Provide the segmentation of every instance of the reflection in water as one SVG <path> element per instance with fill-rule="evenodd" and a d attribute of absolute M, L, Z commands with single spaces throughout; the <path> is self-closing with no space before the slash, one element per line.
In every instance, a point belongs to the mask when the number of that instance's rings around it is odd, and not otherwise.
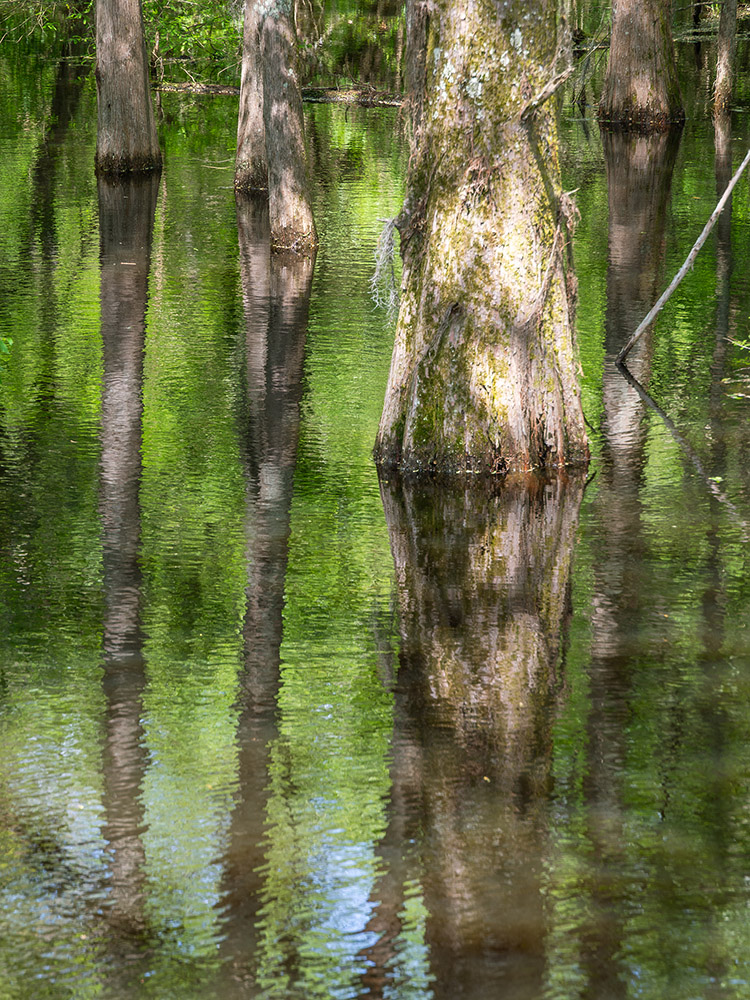
<path fill-rule="evenodd" d="M 110 894 L 105 914 L 118 939 L 111 946 L 121 959 L 137 946 L 147 927 L 144 906 L 144 811 L 141 794 L 147 759 L 142 726 L 142 698 L 145 682 L 141 626 L 141 575 L 139 566 L 143 351 L 152 235 L 159 182 L 159 175 L 116 182 L 98 179 L 101 275 L 101 328 L 104 364 L 102 401 L 101 512 L 103 535 L 102 553 L 105 601 L 103 686 L 106 697 L 106 729 L 103 766 L 104 782 L 104 834 L 110 854 Z"/>
<path fill-rule="evenodd" d="M 582 504 L 574 570 L 569 568 L 581 486 L 544 486 L 533 496 L 433 498 L 426 490 L 383 485 L 388 528 L 370 456 L 390 354 L 389 331 L 368 300 L 369 258 L 379 219 L 396 211 L 400 165 L 390 137 L 394 118 L 334 108 L 314 109 L 326 239 L 317 258 L 309 335 L 304 335 L 305 278 L 294 306 L 249 214 L 240 213 L 245 313 L 237 282 L 237 223 L 229 163 L 225 190 L 218 182 L 231 107 L 165 94 L 178 121 L 163 123 L 172 157 L 164 177 L 149 281 L 148 335 L 141 383 L 148 236 L 153 194 L 102 188 L 100 259 L 86 90 L 66 112 L 63 73 L 23 66 L 24 80 L 0 102 L 1 332 L 15 338 L 0 379 L 0 996 L 9 1000 L 186 1000 L 483 997 L 565 1000 L 721 998 L 747 1000 L 750 987 L 748 892 L 750 753 L 750 546 L 657 419 L 608 370 L 602 457 Z M 728 212 L 703 250 L 669 330 L 643 342 L 640 373 L 742 516 L 747 512 L 746 403 L 729 399 L 720 382 L 744 362 L 724 336 L 747 337 L 748 274 L 736 264 L 749 224 L 735 197 L 732 283 Z M 613 356 L 659 292 L 662 246 L 681 263 L 728 168 L 722 133 L 712 162 L 709 133 L 697 123 L 685 133 L 671 210 L 657 142 L 620 146 L 609 174 L 613 202 L 606 351 Z M 576 237 L 587 364 L 601 348 L 606 224 L 593 221 L 607 194 L 597 143 L 581 152 L 583 216 Z M 55 131 L 47 115 L 58 85 L 60 122 L 72 111 L 71 131 Z M 572 571 L 572 619 L 564 598 Z"/>
<path fill-rule="evenodd" d="M 674 165 L 680 137 L 680 132 L 648 137 L 610 133 L 604 136 L 609 212 L 609 249 L 607 279 L 606 354 L 603 384 L 604 437 L 597 503 L 602 526 L 599 558 L 596 565 L 592 612 L 591 709 L 588 736 L 588 764 L 585 787 L 588 809 L 589 835 L 599 867 L 616 871 L 623 865 L 624 829 L 623 777 L 626 764 L 626 737 L 633 664 L 626 652 L 644 612 L 640 598 L 643 547 L 641 494 L 647 427 L 644 403 L 615 366 L 612 360 L 659 296 L 663 269 L 664 238 Z M 582 936 L 582 962 L 592 996 L 625 996 L 626 987 L 621 968 L 623 903 L 615 880 L 600 880 L 591 891 L 596 919 Z M 627 364 L 645 386 L 650 377 L 654 335 L 650 329 L 633 349 Z"/>
<path fill-rule="evenodd" d="M 293 482 L 299 432 L 303 366 L 314 258 L 271 254 L 267 203 L 238 197 L 237 208 L 241 275 L 246 328 L 247 409 L 242 439 L 247 501 L 246 525 L 248 578 L 244 628 L 244 671 L 241 677 L 237 734 L 239 793 L 232 816 L 229 848 L 225 859 L 224 906 L 225 934 L 222 950 L 227 962 L 226 970 L 240 994 L 251 991 L 257 970 L 260 933 L 258 915 L 262 903 L 263 877 L 260 870 L 264 857 L 270 745 L 275 736 L 285 584 Z"/>
<path fill-rule="evenodd" d="M 578 478 L 523 486 L 508 485 L 495 497 L 479 491 L 451 492 L 383 482 L 382 489 L 397 578 L 402 644 L 397 684 L 389 832 L 381 845 L 385 874 L 376 888 L 377 907 L 371 924 L 381 937 L 368 954 L 367 995 L 380 996 L 385 984 L 403 974 L 408 939 L 403 935 L 411 885 L 420 884 L 426 913 L 423 928 L 425 979 L 435 997 L 513 997 L 538 998 L 544 971 L 544 910 L 540 861 L 547 836 L 551 757 L 550 724 L 563 683 L 562 664 L 565 629 L 569 616 L 569 585 L 583 481 Z"/>
<path fill-rule="evenodd" d="M 605 431 L 609 458 L 608 465 L 616 476 L 618 469 L 633 471 L 643 461 L 639 443 L 643 442 L 643 405 L 615 368 L 613 360 L 661 293 L 665 230 L 671 193 L 672 175 L 682 132 L 673 130 L 668 134 L 645 137 L 632 134 L 602 133 L 607 175 L 609 214 L 604 390 Z M 628 356 L 628 368 L 644 386 L 648 386 L 653 348 L 651 327 Z"/>

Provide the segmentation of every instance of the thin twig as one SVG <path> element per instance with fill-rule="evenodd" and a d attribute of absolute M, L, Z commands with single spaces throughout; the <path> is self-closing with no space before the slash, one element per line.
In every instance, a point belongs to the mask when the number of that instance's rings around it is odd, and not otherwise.
<path fill-rule="evenodd" d="M 691 268 L 698 253 L 705 242 L 722 211 L 733 189 L 750 160 L 750 149 L 744 160 L 732 178 L 720 200 L 681 268 L 677 273 L 669 286 L 642 321 L 628 341 L 617 356 L 616 361 L 621 364 L 669 299 L 681 282 L 687 272 Z"/>
<path fill-rule="evenodd" d="M 551 79 L 534 98 L 526 103 L 521 111 L 520 118 L 524 122 L 547 100 L 551 97 L 568 78 L 571 74 L 572 70 L 572 65 L 568 67 Z"/>

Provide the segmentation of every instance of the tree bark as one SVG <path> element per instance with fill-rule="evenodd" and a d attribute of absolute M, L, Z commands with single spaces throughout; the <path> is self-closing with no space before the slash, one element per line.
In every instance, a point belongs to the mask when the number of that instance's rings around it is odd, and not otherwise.
<path fill-rule="evenodd" d="M 120 174 L 158 170 L 162 163 L 152 103 L 140 0 L 96 0 L 96 35 L 97 57 L 96 66 L 98 125 L 95 165 L 97 174 Z"/>
<path fill-rule="evenodd" d="M 730 113 L 734 79 L 734 73 L 736 54 L 737 0 L 724 0 L 721 9 L 718 37 L 717 68 L 714 92 L 714 115 L 726 115 Z"/>
<path fill-rule="evenodd" d="M 292 0 L 273 0 L 264 4 L 260 12 L 260 38 L 263 73 L 263 113 L 268 167 L 269 209 L 272 249 L 292 249 L 299 253 L 309 253 L 318 245 L 311 205 L 305 143 L 302 101 L 297 71 L 296 42 Z"/>
<path fill-rule="evenodd" d="M 644 132 L 665 131 L 673 125 L 681 125 L 685 118 L 677 73 L 671 29 L 671 0 L 613 0 L 611 42 L 607 73 L 599 110 L 599 121 L 603 127 L 613 130 L 632 130 Z"/>
<path fill-rule="evenodd" d="M 260 40 L 260 3 L 256 0 L 246 0 L 244 17 L 243 50 L 235 174 L 235 190 L 245 192 L 268 189 L 268 170 L 263 112 L 264 103 Z"/>
<path fill-rule="evenodd" d="M 422 93 L 412 94 L 412 146 L 405 206 L 398 221 L 404 265 L 400 311 L 390 375 L 374 456 L 379 465 L 408 471 L 503 472 L 587 461 L 588 455 L 578 387 L 572 320 L 572 271 L 567 272 L 564 252 L 573 206 L 561 192 L 556 125 L 548 104 L 534 101 L 568 63 L 567 31 L 552 0 L 531 7 L 520 0 L 508 0 L 501 15 L 493 0 L 482 0 L 471 6 L 442 1 L 431 5 L 429 16 L 414 3 L 408 12 L 409 80 L 425 79 Z"/>

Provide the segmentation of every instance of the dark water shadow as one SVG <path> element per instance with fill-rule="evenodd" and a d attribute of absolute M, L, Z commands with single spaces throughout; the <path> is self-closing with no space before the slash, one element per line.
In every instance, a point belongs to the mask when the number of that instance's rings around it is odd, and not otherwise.
<path fill-rule="evenodd" d="M 362 956 L 368 967 L 362 979 L 362 996 L 379 997 L 408 981 L 399 957 L 404 949 L 405 899 L 419 885 L 426 911 L 424 975 L 435 998 L 504 996 L 528 1000 L 541 996 L 545 963 L 545 922 L 541 864 L 549 832 L 552 747 L 551 726 L 564 685 L 564 649 L 571 610 L 569 590 L 584 479 L 580 477 L 503 488 L 497 495 L 471 490 L 463 492 L 387 482 L 380 484 L 395 567 L 402 647 L 395 689 L 392 783 L 386 836 L 378 848 L 384 873 L 371 896 L 376 908 L 368 928 L 378 939 Z"/>
<path fill-rule="evenodd" d="M 104 811 L 103 835 L 107 842 L 109 858 L 108 896 L 103 911 L 108 931 L 104 942 L 117 971 L 116 989 L 135 988 L 149 933 L 145 904 L 144 808 L 141 793 L 148 762 L 142 725 L 143 693 L 146 683 L 141 622 L 142 586 L 139 558 L 141 527 L 139 495 L 141 475 L 143 350 L 153 227 L 159 185 L 159 175 L 115 182 L 98 179 L 101 281 L 100 302 L 104 369 L 102 397 L 100 502 L 105 607 L 103 688 L 106 699 L 103 757 Z"/>
<path fill-rule="evenodd" d="M 237 737 L 238 755 L 238 794 L 231 821 L 222 888 L 222 995 L 252 996 L 260 937 L 259 913 L 263 904 L 266 815 L 269 787 L 270 745 L 277 733 L 276 705 L 280 682 L 280 654 L 293 482 L 299 435 L 303 369 L 314 258 L 271 254 L 267 203 L 243 198 L 236 202 L 246 337 L 246 402 L 240 436 L 246 491 L 247 581 L 243 632 L 244 668 L 239 681 Z"/>

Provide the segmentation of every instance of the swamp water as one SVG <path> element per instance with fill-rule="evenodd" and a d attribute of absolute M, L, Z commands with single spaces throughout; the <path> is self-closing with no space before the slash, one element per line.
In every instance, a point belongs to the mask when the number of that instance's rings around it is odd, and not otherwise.
<path fill-rule="evenodd" d="M 308 106 L 321 248 L 314 266 L 268 258 L 262 214 L 235 208 L 232 181 L 236 99 L 162 95 L 162 178 L 112 187 L 93 178 L 95 94 L 92 76 L 73 67 L 0 61 L 0 334 L 14 339 L 0 373 L 0 999 L 262 998 L 654 998 L 750 998 L 750 390 L 745 381 L 750 352 L 735 344 L 750 337 L 750 204 L 746 179 L 679 292 L 629 364 L 672 425 L 617 373 L 611 359 L 682 261 L 747 147 L 747 116 L 737 114 L 733 139 L 692 118 L 679 142 L 602 142 L 592 123 L 564 118 L 566 188 L 579 188 L 576 256 L 584 401 L 594 456 L 589 476 L 489 495 L 380 484 L 370 458 L 390 360 L 392 330 L 369 296 L 374 251 L 382 221 L 399 209 L 405 163 L 396 112 Z"/>

